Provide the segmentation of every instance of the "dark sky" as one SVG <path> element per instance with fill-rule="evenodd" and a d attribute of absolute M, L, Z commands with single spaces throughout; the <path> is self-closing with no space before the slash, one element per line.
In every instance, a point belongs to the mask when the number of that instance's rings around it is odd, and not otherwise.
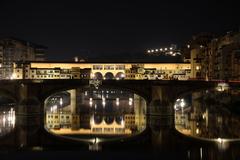
<path fill-rule="evenodd" d="M 90 57 L 123 57 L 136 52 L 142 52 L 148 48 L 158 48 L 162 45 L 167 45 L 172 43 L 181 44 L 190 39 L 192 35 L 201 32 L 206 32 L 223 33 L 230 30 L 237 30 L 240 25 L 240 20 L 237 2 L 229 0 L 224 2 L 216 1 L 188 1 L 178 0 L 177 2 L 171 1 L 162 1 L 156 2 L 148 0 L 141 2 L 139 0 L 119 1 L 115 0 L 109 1 L 100 0 L 96 1 L 86 0 L 67 0 L 63 1 L 47 0 L 0 0 L 0 37 L 12 36 L 44 45 L 48 47 L 48 57 L 51 59 L 70 59 L 75 56 Z"/>

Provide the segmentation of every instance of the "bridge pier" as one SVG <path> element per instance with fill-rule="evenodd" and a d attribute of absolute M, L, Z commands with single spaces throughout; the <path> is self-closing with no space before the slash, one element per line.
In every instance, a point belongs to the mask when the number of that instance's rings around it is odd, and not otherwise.
<path fill-rule="evenodd" d="M 28 85 L 21 84 L 19 87 L 18 91 L 18 99 L 16 109 L 16 123 L 15 127 L 16 137 L 16 145 L 21 148 L 27 146 L 27 147 L 36 146 L 40 144 L 40 134 L 38 134 L 42 124 L 42 119 L 43 115 L 42 108 L 42 104 L 38 98 L 37 95 L 34 95 L 32 90 L 33 88 Z"/>
<path fill-rule="evenodd" d="M 172 86 L 152 86 L 152 99 L 149 105 L 148 112 L 149 127 L 151 131 L 151 142 L 155 149 L 157 150 L 159 149 L 169 151 L 167 148 L 160 148 L 163 146 L 169 146 L 170 142 L 172 138 L 172 132 L 175 126 L 174 121 L 174 104 L 177 93 L 173 88 Z"/>

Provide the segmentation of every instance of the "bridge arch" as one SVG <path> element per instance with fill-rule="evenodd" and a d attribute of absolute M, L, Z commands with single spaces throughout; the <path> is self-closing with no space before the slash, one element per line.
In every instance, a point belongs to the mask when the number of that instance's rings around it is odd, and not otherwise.
<path fill-rule="evenodd" d="M 101 72 L 98 72 L 94 73 L 94 79 L 101 79 L 99 80 L 103 79 L 103 76 Z"/>
<path fill-rule="evenodd" d="M 116 79 L 124 79 L 125 78 L 125 74 L 122 72 L 118 72 L 115 76 Z"/>
<path fill-rule="evenodd" d="M 114 76 L 112 72 L 107 72 L 104 76 L 105 79 L 108 80 L 114 79 Z"/>

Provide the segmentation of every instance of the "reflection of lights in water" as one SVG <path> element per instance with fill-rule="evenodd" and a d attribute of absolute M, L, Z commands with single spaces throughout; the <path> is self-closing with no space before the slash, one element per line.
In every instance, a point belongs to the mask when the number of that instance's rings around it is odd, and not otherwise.
<path fill-rule="evenodd" d="M 61 107 L 63 103 L 63 99 L 61 98 L 60 98 L 60 103 Z"/>
<path fill-rule="evenodd" d="M 133 103 L 133 98 L 129 98 L 129 105 L 132 105 Z"/>
<path fill-rule="evenodd" d="M 183 100 L 180 104 L 181 107 L 183 108 L 185 106 L 185 102 Z"/>
<path fill-rule="evenodd" d="M 123 127 L 125 125 L 124 120 L 122 117 L 121 124 Z"/>
<path fill-rule="evenodd" d="M 119 98 L 116 98 L 116 105 L 119 106 Z"/>
<path fill-rule="evenodd" d="M 183 112 L 183 109 L 186 105 L 186 103 L 184 99 L 177 99 L 174 105 L 174 109 L 177 110 L 181 109 L 180 108 L 180 106 Z"/>
<path fill-rule="evenodd" d="M 61 116 L 57 113 L 52 113 L 55 109 L 59 110 L 59 97 L 58 100 L 58 107 L 55 108 L 52 104 L 47 111 L 45 125 L 51 131 L 57 134 L 63 135 L 92 134 L 90 135 L 99 134 L 105 134 L 109 135 L 114 134 L 118 135 L 127 134 L 131 134 L 139 132 L 145 129 L 145 120 L 144 113 L 139 113 L 137 107 L 146 107 L 146 104 L 139 103 L 139 105 L 133 108 L 134 103 L 140 101 L 140 98 L 134 99 L 133 96 L 135 97 L 135 94 L 128 93 L 125 91 L 117 90 L 100 90 L 85 90 L 79 94 L 84 101 L 84 103 L 76 104 L 76 110 L 80 110 L 80 114 L 72 114 L 72 108 L 67 106 L 63 108 Z M 108 104 L 110 106 L 114 109 L 106 110 L 104 109 L 104 105 L 106 108 Z M 135 117 L 130 119 L 125 119 L 126 114 Z M 66 115 L 69 117 L 67 121 Z M 64 115 L 64 119 L 60 117 Z M 81 107 L 88 107 L 82 109 Z M 99 94 L 102 97 L 98 97 Z M 111 117 L 109 119 L 105 117 Z M 65 96 L 63 100 L 65 101 Z M 84 109 L 86 109 L 86 113 Z M 109 100 L 108 95 L 110 98 Z M 95 92 L 95 94 L 92 93 Z M 70 101 L 71 104 L 71 98 Z"/>
<path fill-rule="evenodd" d="M 200 158 L 201 160 L 203 156 L 202 147 L 200 149 Z"/>
<path fill-rule="evenodd" d="M 90 99 L 89 97 L 89 104 L 91 108 L 93 103 L 92 98 L 91 97 Z"/>
<path fill-rule="evenodd" d="M 89 101 L 90 108 L 91 107 L 92 107 L 93 102 L 91 101 Z"/>
<path fill-rule="evenodd" d="M 57 105 L 55 105 L 51 107 L 50 110 L 50 111 L 55 113 L 57 110 Z"/>
<path fill-rule="evenodd" d="M 199 134 L 199 128 L 196 129 L 196 134 Z"/>
<path fill-rule="evenodd" d="M 0 134 L 5 134 L 12 130 L 15 126 L 15 119 L 16 121 L 15 114 L 15 110 L 12 108 L 11 107 L 9 111 L 6 111 L 0 112 Z"/>
<path fill-rule="evenodd" d="M 102 104 L 104 108 L 106 104 L 106 100 L 104 96 L 102 99 Z"/>
<path fill-rule="evenodd" d="M 175 111 L 177 109 L 177 105 L 175 103 L 174 107 Z"/>
<path fill-rule="evenodd" d="M 95 125 L 94 118 L 94 114 L 92 117 L 91 115 L 90 124 L 91 126 Z"/>
<path fill-rule="evenodd" d="M 220 143 L 222 143 L 224 141 L 220 138 L 219 138 L 216 140 Z"/>
<path fill-rule="evenodd" d="M 228 90 L 229 90 L 229 84 L 227 83 L 218 83 L 218 84 L 216 88 L 217 91 L 222 92 Z"/>
<path fill-rule="evenodd" d="M 222 150 L 226 150 L 229 146 L 228 140 L 223 139 L 219 137 L 220 138 L 215 139 L 216 143 L 217 141 L 218 148 Z"/>

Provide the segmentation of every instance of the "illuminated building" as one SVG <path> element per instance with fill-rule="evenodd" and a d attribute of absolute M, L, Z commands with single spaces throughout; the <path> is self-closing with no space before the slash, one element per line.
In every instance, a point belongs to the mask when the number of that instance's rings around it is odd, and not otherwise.
<path fill-rule="evenodd" d="M 16 79 L 90 79 L 114 79 L 118 80 L 123 79 L 170 79 L 175 76 L 175 79 L 181 79 L 178 77 L 183 76 L 180 78 L 185 80 L 190 78 L 190 73 L 191 69 L 189 63 L 98 63 L 76 62 L 27 62 L 23 63 L 19 62 L 15 63 L 13 77 Z"/>
<path fill-rule="evenodd" d="M 0 40 L 0 66 L 1 64 L 0 78 L 5 79 L 15 79 L 15 77 L 13 77 L 13 63 L 16 61 L 43 61 L 44 59 L 46 47 L 35 44 L 27 41 L 21 40 L 14 38 L 6 38 Z"/>
<path fill-rule="evenodd" d="M 200 37 L 196 36 L 193 41 L 190 48 L 191 52 L 191 77 L 193 78 L 209 80 L 217 79 L 224 80 L 240 80 L 240 74 L 239 76 L 240 68 L 240 54 L 239 50 L 240 46 L 240 32 L 229 32 L 224 35 L 213 39 L 213 36 L 205 35 L 206 36 L 201 35 Z"/>

